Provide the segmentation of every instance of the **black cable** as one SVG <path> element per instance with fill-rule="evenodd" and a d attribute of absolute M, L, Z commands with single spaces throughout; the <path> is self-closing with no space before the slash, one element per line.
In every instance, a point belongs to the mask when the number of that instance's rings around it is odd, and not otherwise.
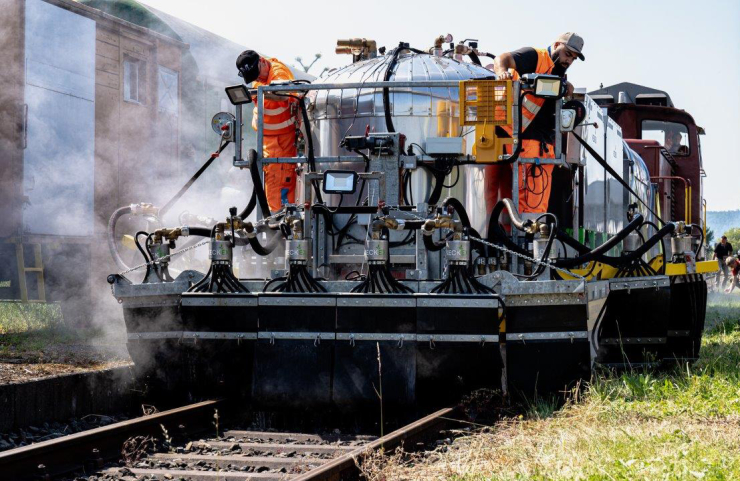
<path fill-rule="evenodd" d="M 143 231 L 139 231 L 134 235 L 135 244 L 137 248 L 144 258 L 145 263 L 147 263 L 151 262 L 151 260 L 145 251 L 140 244 L 138 237 L 141 235 L 146 235 L 148 238 L 149 234 L 150 233 Z"/>
<path fill-rule="evenodd" d="M 455 187 L 458 183 L 460 179 L 460 165 L 458 164 L 454 167 L 456 167 L 456 176 L 455 180 L 451 185 L 447 185 L 443 184 L 444 189 L 445 188 L 449 188 L 450 189 Z"/>
<path fill-rule="evenodd" d="M 641 198 L 629 185 L 604 159 L 601 155 L 597 152 L 584 140 L 575 132 L 570 132 L 574 137 L 605 170 L 613 177 L 649 211 L 658 220 L 665 225 L 666 223 L 661 217 L 657 215 L 649 205 L 641 199 Z"/>

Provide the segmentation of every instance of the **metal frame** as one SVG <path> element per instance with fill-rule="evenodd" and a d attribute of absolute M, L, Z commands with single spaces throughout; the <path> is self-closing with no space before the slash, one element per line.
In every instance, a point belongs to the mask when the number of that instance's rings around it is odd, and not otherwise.
<path fill-rule="evenodd" d="M 284 157 L 263 157 L 264 131 L 264 99 L 266 93 L 291 92 L 304 92 L 324 90 L 367 89 L 388 88 L 392 89 L 425 88 L 459 88 L 460 81 L 385 81 L 377 82 L 330 84 L 291 84 L 258 86 L 257 91 L 257 159 L 260 175 L 262 175 L 262 165 L 268 163 L 304 163 L 308 160 L 303 157 L 288 158 Z M 512 200 L 518 205 L 520 195 L 519 188 L 519 164 L 541 164 L 568 165 L 562 154 L 562 140 L 560 135 L 555 135 L 555 157 L 546 159 L 536 158 L 519 158 L 514 162 L 512 170 Z M 249 162 L 242 159 L 241 150 L 242 106 L 237 106 L 237 143 L 235 152 L 234 165 L 238 167 L 247 167 Z M 318 163 L 359 163 L 365 160 L 360 156 L 334 156 L 332 157 L 317 157 L 313 160 Z M 521 86 L 519 82 L 512 82 L 512 108 L 518 111 Z M 516 133 L 521 122 L 517 115 L 513 115 L 513 146 L 517 146 L 520 141 Z M 561 103 L 556 101 L 555 118 L 555 130 L 559 133 Z M 520 261 L 514 256 L 511 260 L 512 272 L 520 272 Z M 306 195 L 305 199 L 310 199 L 309 180 L 310 173 L 304 176 Z M 321 252 L 320 242 L 315 242 L 315 255 L 321 254 L 323 263 L 324 252 Z M 519 232 L 512 230 L 512 240 L 518 243 Z M 416 268 L 417 274 L 421 275 L 426 269 Z M 380 169 L 385 171 L 385 162 L 381 162 Z M 316 269 L 315 259 L 311 268 Z M 385 199 L 391 203 L 395 202 L 391 199 Z M 310 232 L 307 226 L 306 232 Z M 417 245 L 417 255 L 419 250 Z"/>

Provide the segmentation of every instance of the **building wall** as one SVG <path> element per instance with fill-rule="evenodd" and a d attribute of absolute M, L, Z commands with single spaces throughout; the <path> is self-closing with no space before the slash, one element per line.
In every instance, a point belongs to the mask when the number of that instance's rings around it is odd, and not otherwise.
<path fill-rule="evenodd" d="M 96 24 L 95 57 L 95 87 L 94 186 L 95 234 L 89 238 L 68 238 L 60 236 L 24 236 L 19 240 L 26 244 L 42 242 L 48 301 L 61 301 L 66 321 L 88 323 L 95 317 L 118 316 L 119 309 L 100 308 L 114 302 L 104 278 L 116 269 L 104 240 L 108 219 L 116 208 L 134 202 L 157 202 L 170 192 L 158 192 L 153 186 L 160 180 L 170 179 L 179 168 L 181 73 L 182 56 L 187 50 L 187 45 L 152 31 L 123 21 L 70 0 L 44 0 L 48 3 L 94 20 Z M 0 225 L 0 283 L 12 282 L 9 288 L 0 288 L 0 297 L 6 298 L 18 296 L 15 245 L 21 232 L 23 205 L 23 112 L 25 79 L 24 52 L 25 24 L 25 0 L 0 0 L 3 14 L 0 18 L 0 37 L 3 47 L 0 51 L 0 77 L 3 87 L 0 91 Z M 124 64 L 126 60 L 138 60 L 143 66 L 140 103 L 124 100 Z M 175 99 L 163 110 L 160 100 L 160 67 L 166 68 L 168 77 L 177 76 L 177 86 L 169 92 Z"/>
<path fill-rule="evenodd" d="M 23 0 L 0 0 L 0 9 L 3 13 L 0 17 L 0 41 L 4 47 L 0 51 L 0 86 L 0 159 L 0 237 L 7 237 L 18 233 L 21 223 L 22 189 L 22 169 L 23 155 L 22 151 L 24 116 L 24 4 Z"/>
<path fill-rule="evenodd" d="M 151 187 L 159 180 L 166 180 L 173 169 L 177 171 L 179 163 L 180 98 L 182 45 L 172 45 L 144 35 L 124 30 L 117 30 L 98 24 L 97 31 L 96 66 L 96 211 L 98 218 L 98 231 L 103 234 L 109 215 L 117 208 L 123 205 L 145 201 L 153 202 L 157 196 Z M 167 112 L 160 109 L 159 70 L 161 66 L 178 75 L 177 100 L 178 112 Z M 140 70 L 143 74 L 140 103 L 124 99 L 125 75 L 124 63 L 131 60 L 140 62 Z"/>

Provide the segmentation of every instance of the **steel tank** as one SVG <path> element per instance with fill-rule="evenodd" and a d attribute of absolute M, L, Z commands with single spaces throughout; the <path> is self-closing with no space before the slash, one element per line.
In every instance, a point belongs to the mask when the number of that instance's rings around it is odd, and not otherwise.
<path fill-rule="evenodd" d="M 387 132 L 381 88 L 318 90 L 312 100 L 310 114 L 316 156 L 354 155 L 338 146 L 345 136 L 363 135 L 367 132 Z M 412 144 L 415 153 L 422 153 L 428 137 L 465 137 L 466 153 L 471 154 L 474 138 L 469 134 L 473 127 L 461 127 L 459 123 L 459 89 L 455 87 L 444 88 L 414 87 L 390 90 L 390 108 L 395 131 L 406 135 L 406 147 Z M 480 66 L 449 58 L 407 51 L 400 53 L 389 81 L 456 81 L 494 76 L 492 72 Z M 488 166 L 469 165 L 460 167 L 459 180 L 455 183 L 458 173 L 454 169 L 445 183 L 455 187 L 443 189 L 442 197 L 454 196 L 464 203 L 473 226 L 484 235 L 487 216 L 493 205 L 487 205 L 484 194 L 485 178 L 492 168 Z M 393 55 L 387 54 L 330 71 L 314 82 L 332 84 L 376 82 L 383 81 Z M 419 168 L 412 174 L 411 189 L 414 203 L 424 202 L 429 198 L 433 185 L 433 177 L 427 170 Z"/>

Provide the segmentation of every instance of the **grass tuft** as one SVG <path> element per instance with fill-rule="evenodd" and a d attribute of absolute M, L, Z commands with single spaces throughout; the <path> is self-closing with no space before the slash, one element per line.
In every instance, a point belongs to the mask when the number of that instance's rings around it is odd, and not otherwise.
<path fill-rule="evenodd" d="M 13 301 L 0 301 L 0 335 L 27 332 L 42 329 L 46 329 L 58 326 L 63 324 L 63 320 L 59 304 L 51 303 L 24 303 Z"/>
<path fill-rule="evenodd" d="M 624 373 L 600 372 L 578 395 L 577 390 L 563 408 L 547 399 L 536 400 L 526 406 L 525 415 L 500 421 L 474 434 L 457 438 L 453 443 L 423 454 L 393 453 L 368 459 L 362 467 L 369 480 L 391 479 L 476 481 L 501 480 L 740 480 L 740 297 L 715 295 L 710 300 L 700 359 L 693 365 L 678 365 L 667 371 L 636 370 Z"/>

